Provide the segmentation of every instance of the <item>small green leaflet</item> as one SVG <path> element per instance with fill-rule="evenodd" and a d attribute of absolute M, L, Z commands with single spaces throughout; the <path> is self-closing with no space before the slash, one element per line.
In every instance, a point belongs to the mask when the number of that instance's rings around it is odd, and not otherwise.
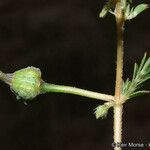
<path fill-rule="evenodd" d="M 113 106 L 113 102 L 107 102 L 102 105 L 99 105 L 99 106 L 95 108 L 95 113 L 94 111 L 96 118 L 97 119 L 102 118 L 102 119 L 106 117 L 109 109 Z"/>
<path fill-rule="evenodd" d="M 126 20 L 130 20 L 134 18 L 140 14 L 145 10 L 149 8 L 149 5 L 147 4 L 139 4 L 138 6 L 134 7 L 133 6 L 130 10 L 130 4 L 128 4 L 126 10 L 125 14 L 126 18 Z"/>
<path fill-rule="evenodd" d="M 110 10 L 114 7 L 115 1 L 113 0 L 109 0 L 104 6 L 99 15 L 100 18 L 102 18 L 106 16 L 108 12 L 113 12 Z"/>

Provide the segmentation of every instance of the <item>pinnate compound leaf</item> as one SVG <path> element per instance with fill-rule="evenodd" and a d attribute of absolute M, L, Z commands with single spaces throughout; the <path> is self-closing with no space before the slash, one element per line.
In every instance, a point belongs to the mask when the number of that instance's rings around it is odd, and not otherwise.
<path fill-rule="evenodd" d="M 125 97 L 127 98 L 125 99 L 130 99 L 134 97 L 148 93 L 150 92 L 146 90 L 138 90 L 142 87 L 143 83 L 150 79 L 150 57 L 148 58 L 147 59 L 147 54 L 145 53 L 141 62 L 139 66 L 135 63 L 134 67 L 133 76 L 131 81 L 128 79 L 124 82 L 123 83 L 122 95 Z"/>
<path fill-rule="evenodd" d="M 127 6 L 126 12 L 125 15 L 127 20 L 130 20 L 134 18 L 140 14 L 144 11 L 149 8 L 149 5 L 147 4 L 139 4 L 139 5 L 134 8 L 135 7 L 131 8 L 130 12 L 129 13 L 130 6 Z M 129 5 L 130 5 L 130 4 L 129 3 Z"/>

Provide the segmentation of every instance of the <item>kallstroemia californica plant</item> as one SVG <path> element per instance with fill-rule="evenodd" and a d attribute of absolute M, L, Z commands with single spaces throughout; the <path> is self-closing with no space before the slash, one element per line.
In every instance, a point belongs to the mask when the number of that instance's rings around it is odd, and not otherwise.
<path fill-rule="evenodd" d="M 103 105 L 99 105 L 95 110 L 95 114 L 97 119 L 106 117 L 109 109 L 113 107 L 114 113 L 114 143 L 122 143 L 122 112 L 124 103 L 125 103 L 132 98 L 150 92 L 146 90 L 140 90 L 144 82 L 150 79 L 150 57 L 147 57 L 147 53 L 145 53 L 140 63 L 139 64 L 135 63 L 132 77 L 131 79 L 127 78 L 124 82 L 122 78 L 123 74 L 123 55 L 124 51 L 123 42 L 123 38 L 124 28 L 125 22 L 134 18 L 148 8 L 148 4 L 140 4 L 135 7 L 131 7 L 132 3 L 132 0 L 108 0 L 99 15 L 101 18 L 106 16 L 109 13 L 115 16 L 117 32 L 117 55 L 116 76 L 115 91 L 114 95 L 109 95 L 82 89 L 74 87 L 61 85 L 57 85 L 45 82 L 42 78 L 40 69 L 33 67 L 28 67 L 20 70 L 13 73 L 9 73 L 7 74 L 0 71 L 0 79 L 9 85 L 11 90 L 15 93 L 18 99 L 23 99 L 24 102 L 30 101 L 40 94 L 44 94 L 49 92 L 73 94 L 86 97 L 93 99 L 102 100 L 105 102 Z M 114 147 L 114 150 L 121 150 L 121 147 Z"/>

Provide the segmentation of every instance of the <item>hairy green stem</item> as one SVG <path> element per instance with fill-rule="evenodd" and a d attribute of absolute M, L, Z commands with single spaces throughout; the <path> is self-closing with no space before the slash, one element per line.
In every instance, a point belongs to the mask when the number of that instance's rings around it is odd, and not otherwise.
<path fill-rule="evenodd" d="M 114 96 L 109 95 L 105 94 L 103 94 L 96 92 L 91 91 L 78 88 L 69 86 L 59 85 L 51 84 L 43 82 L 41 86 L 41 93 L 53 92 L 58 93 L 65 93 L 77 95 L 86 97 L 99 100 L 108 101 L 112 101 L 114 100 Z"/>

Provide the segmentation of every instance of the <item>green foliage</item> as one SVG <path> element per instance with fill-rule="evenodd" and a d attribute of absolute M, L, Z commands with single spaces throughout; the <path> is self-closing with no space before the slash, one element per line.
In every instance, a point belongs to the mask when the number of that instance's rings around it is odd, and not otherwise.
<path fill-rule="evenodd" d="M 149 5 L 147 4 L 139 4 L 138 6 L 134 7 L 133 6 L 130 10 L 130 6 L 132 2 L 132 0 L 128 0 L 127 2 L 123 1 L 122 2 L 122 10 L 125 11 L 125 18 L 126 20 L 130 20 L 136 17 L 140 14 L 145 10 L 149 8 Z M 115 15 L 115 0 L 110 0 L 108 1 L 107 1 L 99 15 L 100 19 L 101 18 L 105 17 L 108 13 L 110 13 L 114 15 Z"/>
<path fill-rule="evenodd" d="M 24 69 L 22 69 L 13 73 L 12 75 L 12 79 L 10 85 L 11 89 L 17 96 L 17 98 L 22 98 L 26 100 L 30 100 L 34 98 L 39 94 L 40 94 L 41 75 L 41 73 L 39 69 L 34 67 L 28 67 Z"/>
<path fill-rule="evenodd" d="M 99 106 L 95 108 L 95 113 L 94 111 L 96 118 L 97 119 L 102 118 L 102 119 L 106 117 L 109 109 L 113 106 L 113 103 L 111 102 L 107 102 L 102 105 L 99 105 Z"/>
<path fill-rule="evenodd" d="M 113 13 L 111 9 L 113 9 L 115 5 L 115 1 L 113 0 L 109 0 L 104 6 L 102 10 L 99 15 L 100 18 L 102 18 L 106 16 L 108 12 L 109 14 L 109 12 Z"/>
<path fill-rule="evenodd" d="M 134 18 L 140 14 L 145 10 L 149 8 L 148 4 L 139 4 L 138 6 L 134 7 L 133 6 L 130 10 L 130 4 L 128 4 L 126 8 L 125 16 L 126 20 L 130 20 Z"/>
<path fill-rule="evenodd" d="M 133 76 L 131 82 L 128 78 L 123 84 L 123 87 L 122 92 L 123 96 L 127 99 L 130 99 L 137 96 L 142 95 L 146 93 L 149 93 L 149 91 L 145 90 L 140 90 L 140 89 L 145 81 L 149 80 L 150 78 L 150 57 L 148 58 L 147 59 L 147 54 L 145 53 L 143 58 L 139 66 L 135 63 L 134 68 Z"/>

